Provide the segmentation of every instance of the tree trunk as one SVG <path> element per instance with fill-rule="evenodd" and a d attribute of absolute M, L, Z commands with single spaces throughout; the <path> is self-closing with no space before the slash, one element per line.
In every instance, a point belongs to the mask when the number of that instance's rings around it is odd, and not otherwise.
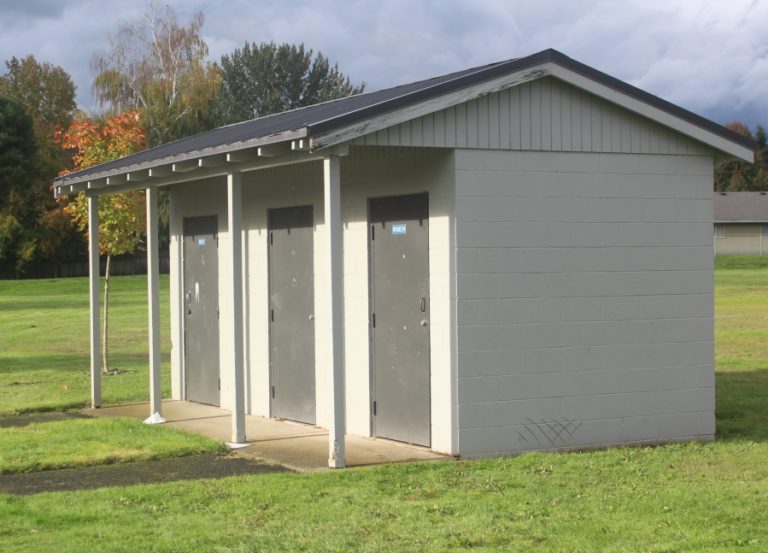
<path fill-rule="evenodd" d="M 108 254 L 106 260 L 104 291 L 104 305 L 102 343 L 102 373 L 109 373 L 108 334 L 109 327 L 108 322 L 109 292 L 110 267 L 111 263 L 111 255 Z"/>

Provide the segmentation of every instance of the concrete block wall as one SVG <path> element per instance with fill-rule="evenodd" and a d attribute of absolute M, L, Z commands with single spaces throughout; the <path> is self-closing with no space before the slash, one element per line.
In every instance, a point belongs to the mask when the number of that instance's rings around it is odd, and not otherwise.
<path fill-rule="evenodd" d="M 458 443 L 462 457 L 649 441 L 712 439 L 714 429 L 712 230 L 712 159 L 708 156 L 519 152 L 457 150 L 455 155 L 458 388 Z"/>

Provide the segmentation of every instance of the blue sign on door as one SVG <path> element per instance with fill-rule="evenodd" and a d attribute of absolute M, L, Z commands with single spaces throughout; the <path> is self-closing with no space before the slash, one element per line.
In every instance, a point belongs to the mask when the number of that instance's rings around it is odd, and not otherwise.
<path fill-rule="evenodd" d="M 204 246 L 206 242 L 206 239 L 204 238 L 198 238 L 197 240 L 198 246 Z"/>
<path fill-rule="evenodd" d="M 393 236 L 402 235 L 406 235 L 407 231 L 407 228 L 405 223 L 399 223 L 395 224 L 392 224 L 392 230 L 391 232 Z"/>

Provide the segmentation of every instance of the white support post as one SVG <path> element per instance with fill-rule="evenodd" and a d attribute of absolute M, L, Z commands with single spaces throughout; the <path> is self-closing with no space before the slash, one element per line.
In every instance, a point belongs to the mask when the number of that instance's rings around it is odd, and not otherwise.
<path fill-rule="evenodd" d="M 329 468 L 342 468 L 346 465 L 345 442 L 345 401 L 344 326 L 342 227 L 340 197 L 340 161 L 337 156 L 323 158 L 324 192 L 324 218 L 326 229 L 325 246 L 327 262 L 327 281 L 329 286 L 328 309 L 328 323 L 331 336 L 328 364 L 331 371 L 329 431 Z"/>
<path fill-rule="evenodd" d="M 229 285 L 231 289 L 229 296 L 231 304 L 229 309 L 232 322 L 232 331 L 227 346 L 232 352 L 234 365 L 233 369 L 232 402 L 232 444 L 245 444 L 245 414 L 244 403 L 245 391 L 243 343 L 243 291 L 242 216 L 242 178 L 241 173 L 235 172 L 227 174 L 227 200 L 228 228 L 230 236 L 230 248 L 229 257 L 231 261 L 229 276 Z"/>
<path fill-rule="evenodd" d="M 159 295 L 158 207 L 158 191 L 154 188 L 146 188 L 147 260 L 149 350 L 150 402 L 150 415 L 144 422 L 148 424 L 157 424 L 166 422 L 162 415 L 161 366 L 160 334 Z"/>
<path fill-rule="evenodd" d="M 96 408 L 101 407 L 101 348 L 99 283 L 100 285 L 99 246 L 99 231 L 98 196 L 89 196 L 87 200 L 88 210 L 88 222 L 89 274 L 90 319 L 90 373 L 91 395 L 91 407 Z"/>

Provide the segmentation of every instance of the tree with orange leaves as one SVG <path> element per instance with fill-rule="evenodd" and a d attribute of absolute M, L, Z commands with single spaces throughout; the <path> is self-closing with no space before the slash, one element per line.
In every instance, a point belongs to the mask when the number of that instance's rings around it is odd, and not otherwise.
<path fill-rule="evenodd" d="M 85 117 L 76 118 L 66 132 L 57 133 L 57 138 L 63 148 L 72 153 L 73 172 L 138 152 L 146 147 L 146 132 L 139 126 L 139 113 L 132 110 L 107 117 L 102 122 Z M 99 197 L 99 242 L 100 254 L 106 256 L 104 291 L 104 308 L 102 362 L 102 372 L 109 372 L 108 341 L 109 284 L 111 256 L 135 252 L 140 243 L 145 227 L 144 195 L 139 190 L 116 194 L 106 195 Z M 81 231 L 88 234 L 88 211 L 86 195 L 81 192 L 63 208 Z"/>

